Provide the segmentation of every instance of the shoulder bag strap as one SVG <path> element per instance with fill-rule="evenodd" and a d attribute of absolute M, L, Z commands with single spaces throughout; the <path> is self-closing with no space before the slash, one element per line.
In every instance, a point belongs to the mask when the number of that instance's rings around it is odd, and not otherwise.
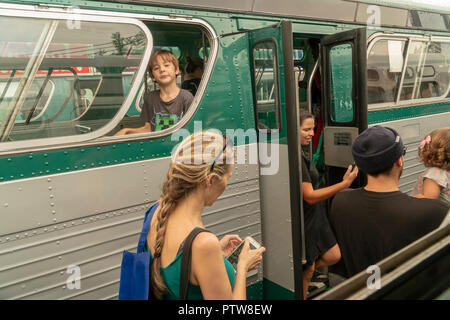
<path fill-rule="evenodd" d="M 180 287 L 179 296 L 180 300 L 187 300 L 188 294 L 188 290 L 189 278 L 191 266 L 191 255 L 192 243 L 195 238 L 199 233 L 204 232 L 211 232 L 204 229 L 198 228 L 194 228 L 191 232 L 186 239 L 182 255 L 181 267 L 180 278 Z"/>
<path fill-rule="evenodd" d="M 145 215 L 145 219 L 143 225 L 140 236 L 137 249 L 137 253 L 140 253 L 144 251 L 146 241 L 150 226 L 153 215 L 159 205 L 159 202 L 156 202 L 155 204 L 148 209 Z"/>

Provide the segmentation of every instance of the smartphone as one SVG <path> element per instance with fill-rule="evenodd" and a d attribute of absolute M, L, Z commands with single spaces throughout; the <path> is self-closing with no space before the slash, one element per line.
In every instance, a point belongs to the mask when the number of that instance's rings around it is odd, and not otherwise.
<path fill-rule="evenodd" d="M 233 266 L 235 270 L 236 270 L 239 257 L 245 241 L 245 239 L 249 239 L 249 243 L 251 251 L 252 250 L 257 249 L 261 246 L 255 239 L 250 236 L 248 236 L 239 244 L 227 258 L 227 259 Z"/>

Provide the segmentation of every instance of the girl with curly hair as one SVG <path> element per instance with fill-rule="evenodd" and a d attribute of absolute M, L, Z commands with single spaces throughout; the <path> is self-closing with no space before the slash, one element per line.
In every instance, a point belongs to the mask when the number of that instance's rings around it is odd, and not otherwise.
<path fill-rule="evenodd" d="M 428 134 L 422 141 L 418 151 L 421 160 L 427 168 L 418 180 L 412 195 L 419 198 L 423 198 L 438 199 L 446 203 L 450 203 L 450 193 L 449 189 L 450 173 L 449 174 L 450 166 L 450 127 L 437 129 Z"/>

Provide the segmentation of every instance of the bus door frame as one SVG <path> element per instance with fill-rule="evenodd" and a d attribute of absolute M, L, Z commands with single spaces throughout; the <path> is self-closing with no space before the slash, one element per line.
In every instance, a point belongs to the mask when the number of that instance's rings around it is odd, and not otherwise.
<path fill-rule="evenodd" d="M 341 181 L 344 174 L 348 166 L 353 163 L 353 157 L 351 151 L 352 144 L 357 135 L 366 129 L 368 124 L 367 113 L 367 45 L 366 28 L 360 28 L 325 36 L 321 40 L 320 52 L 321 62 L 322 102 L 324 137 L 324 156 L 325 172 L 327 180 L 327 185 L 331 185 Z M 352 44 L 352 97 L 353 117 L 352 121 L 340 122 L 333 119 L 332 101 L 333 95 L 332 90 L 331 75 L 332 77 L 330 50 L 334 47 L 344 44 Z M 362 187 L 365 183 L 366 179 L 361 172 L 352 187 Z"/>
<path fill-rule="evenodd" d="M 249 46 L 252 69 L 253 71 L 253 47 L 259 42 L 269 39 L 273 39 L 277 43 L 278 63 L 277 77 L 279 92 L 279 104 L 280 136 L 286 134 L 287 141 L 289 170 L 290 208 L 290 215 L 292 242 L 292 256 L 295 300 L 303 300 L 302 264 L 302 250 L 304 235 L 302 234 L 303 226 L 303 221 L 301 179 L 301 149 L 299 135 L 299 111 L 296 107 L 296 91 L 293 56 L 293 41 L 292 22 L 283 20 L 278 24 L 263 28 L 247 31 L 249 36 Z M 255 88 L 253 88 L 255 112 L 255 128 L 258 129 L 258 120 L 256 106 L 256 97 Z M 263 245 L 270 246 L 270 244 L 264 244 Z M 274 212 L 268 214 L 277 214 Z"/>

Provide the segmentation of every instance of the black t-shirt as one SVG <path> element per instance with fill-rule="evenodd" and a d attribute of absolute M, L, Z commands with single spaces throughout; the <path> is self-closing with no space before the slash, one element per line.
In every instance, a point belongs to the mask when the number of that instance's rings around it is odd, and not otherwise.
<path fill-rule="evenodd" d="M 364 270 L 371 265 L 373 265 L 418 239 L 440 226 L 448 212 L 449 206 L 437 200 L 413 198 L 399 191 L 393 192 L 372 192 L 362 188 L 354 190 L 346 190 L 337 194 L 332 204 L 330 216 L 330 222 L 334 230 L 343 259 L 331 270 L 346 277 L 350 277 Z"/>

